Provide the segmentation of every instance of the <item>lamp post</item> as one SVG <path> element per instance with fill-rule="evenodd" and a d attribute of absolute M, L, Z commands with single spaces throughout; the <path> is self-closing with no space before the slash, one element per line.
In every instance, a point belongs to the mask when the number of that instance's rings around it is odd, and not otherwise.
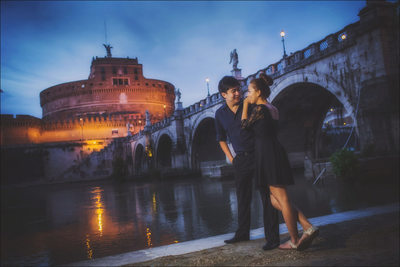
<path fill-rule="evenodd" d="M 208 93 L 207 96 L 209 97 L 210 96 L 209 87 L 209 80 L 210 82 L 209 78 L 206 78 L 207 88 Z"/>
<path fill-rule="evenodd" d="M 287 54 L 286 53 L 284 39 L 285 33 L 283 30 L 280 32 L 281 38 L 282 36 L 283 51 L 283 58 L 287 57 Z"/>
<path fill-rule="evenodd" d="M 163 105 L 164 111 L 164 119 L 166 119 L 166 105 L 165 104 Z"/>
<path fill-rule="evenodd" d="M 81 133 L 81 141 L 83 141 L 83 120 L 84 119 L 80 118 Z"/>

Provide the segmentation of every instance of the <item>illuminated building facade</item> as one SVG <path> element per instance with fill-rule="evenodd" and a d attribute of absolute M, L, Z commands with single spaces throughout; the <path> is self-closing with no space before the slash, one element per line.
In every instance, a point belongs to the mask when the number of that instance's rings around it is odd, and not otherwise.
<path fill-rule="evenodd" d="M 155 123 L 174 114 L 175 87 L 169 82 L 153 79 L 148 79 L 143 76 L 142 64 L 138 64 L 138 58 L 112 58 L 110 52 L 104 58 L 93 58 L 88 79 L 64 83 L 47 88 L 40 93 L 40 103 L 42 108 L 43 118 L 39 119 L 28 115 L 1 115 L 2 127 L 0 145 L 79 141 L 107 139 L 135 134 L 144 128 L 146 120 L 145 114 L 147 110 L 150 115 L 150 122 Z"/>
<path fill-rule="evenodd" d="M 40 94 L 40 101 L 43 111 L 43 120 L 60 120 L 71 119 L 90 116 L 117 116 L 124 119 L 141 118 L 147 109 L 152 116 L 153 120 L 158 121 L 173 114 L 174 110 L 175 90 L 173 85 L 164 81 L 152 79 L 146 79 L 143 75 L 142 64 L 139 64 L 137 59 L 104 57 L 104 58 L 95 57 L 92 61 L 89 78 L 87 80 L 83 80 L 65 83 L 53 86 L 44 90 Z"/>

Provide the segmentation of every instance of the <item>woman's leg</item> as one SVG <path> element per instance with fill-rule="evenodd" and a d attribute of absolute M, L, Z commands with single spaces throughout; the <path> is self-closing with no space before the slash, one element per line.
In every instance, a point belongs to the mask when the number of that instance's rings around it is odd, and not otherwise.
<path fill-rule="evenodd" d="M 305 230 L 311 227 L 312 225 L 301 211 L 292 204 L 294 215 L 297 220 L 301 225 L 303 229 L 304 230 Z M 280 211 L 282 211 L 282 208 L 279 203 L 277 199 L 271 194 L 270 195 L 271 202 L 274 207 L 275 208 Z"/>
<path fill-rule="evenodd" d="M 271 192 L 270 197 L 271 203 L 274 208 L 280 211 L 282 211 L 282 209 L 278 201 L 272 194 Z"/>
<path fill-rule="evenodd" d="M 297 214 L 295 213 L 295 209 L 291 206 L 288 195 L 287 196 L 286 188 L 283 186 L 270 186 L 270 191 L 273 196 L 278 203 L 279 203 L 279 207 L 281 207 L 282 214 L 286 224 L 293 244 L 297 245 L 297 244 L 299 240 L 297 226 Z"/>

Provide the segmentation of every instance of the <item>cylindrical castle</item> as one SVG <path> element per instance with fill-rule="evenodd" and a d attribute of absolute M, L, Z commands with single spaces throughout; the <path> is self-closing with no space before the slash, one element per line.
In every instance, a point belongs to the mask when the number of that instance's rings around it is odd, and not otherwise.
<path fill-rule="evenodd" d="M 142 64 L 139 64 L 137 58 L 132 59 L 128 58 L 114 58 L 110 56 L 102 58 L 93 58 L 90 73 L 88 79 L 60 84 L 47 88 L 40 93 L 40 101 L 43 112 L 43 120 L 70 120 L 79 117 L 107 116 L 118 117 L 124 120 L 129 120 L 143 118 L 147 109 L 150 112 L 152 121 L 158 121 L 173 114 L 174 110 L 175 90 L 174 86 L 169 82 L 153 79 L 146 79 L 143 75 L 142 68 Z"/>

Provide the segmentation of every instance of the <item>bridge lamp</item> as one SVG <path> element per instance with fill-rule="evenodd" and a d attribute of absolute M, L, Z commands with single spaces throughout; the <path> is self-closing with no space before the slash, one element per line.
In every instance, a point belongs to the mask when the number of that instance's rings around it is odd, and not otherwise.
<path fill-rule="evenodd" d="M 83 141 L 83 119 L 82 118 L 78 119 L 80 120 L 81 130 L 81 141 Z"/>
<path fill-rule="evenodd" d="M 208 78 L 206 78 L 207 88 L 208 93 L 207 96 L 210 96 L 209 87 L 209 83 L 210 79 Z"/>
<path fill-rule="evenodd" d="M 283 58 L 287 57 L 287 54 L 286 53 L 284 39 L 285 33 L 282 29 L 280 33 L 280 34 L 282 38 L 281 41 L 282 39 L 283 49 Z"/>

